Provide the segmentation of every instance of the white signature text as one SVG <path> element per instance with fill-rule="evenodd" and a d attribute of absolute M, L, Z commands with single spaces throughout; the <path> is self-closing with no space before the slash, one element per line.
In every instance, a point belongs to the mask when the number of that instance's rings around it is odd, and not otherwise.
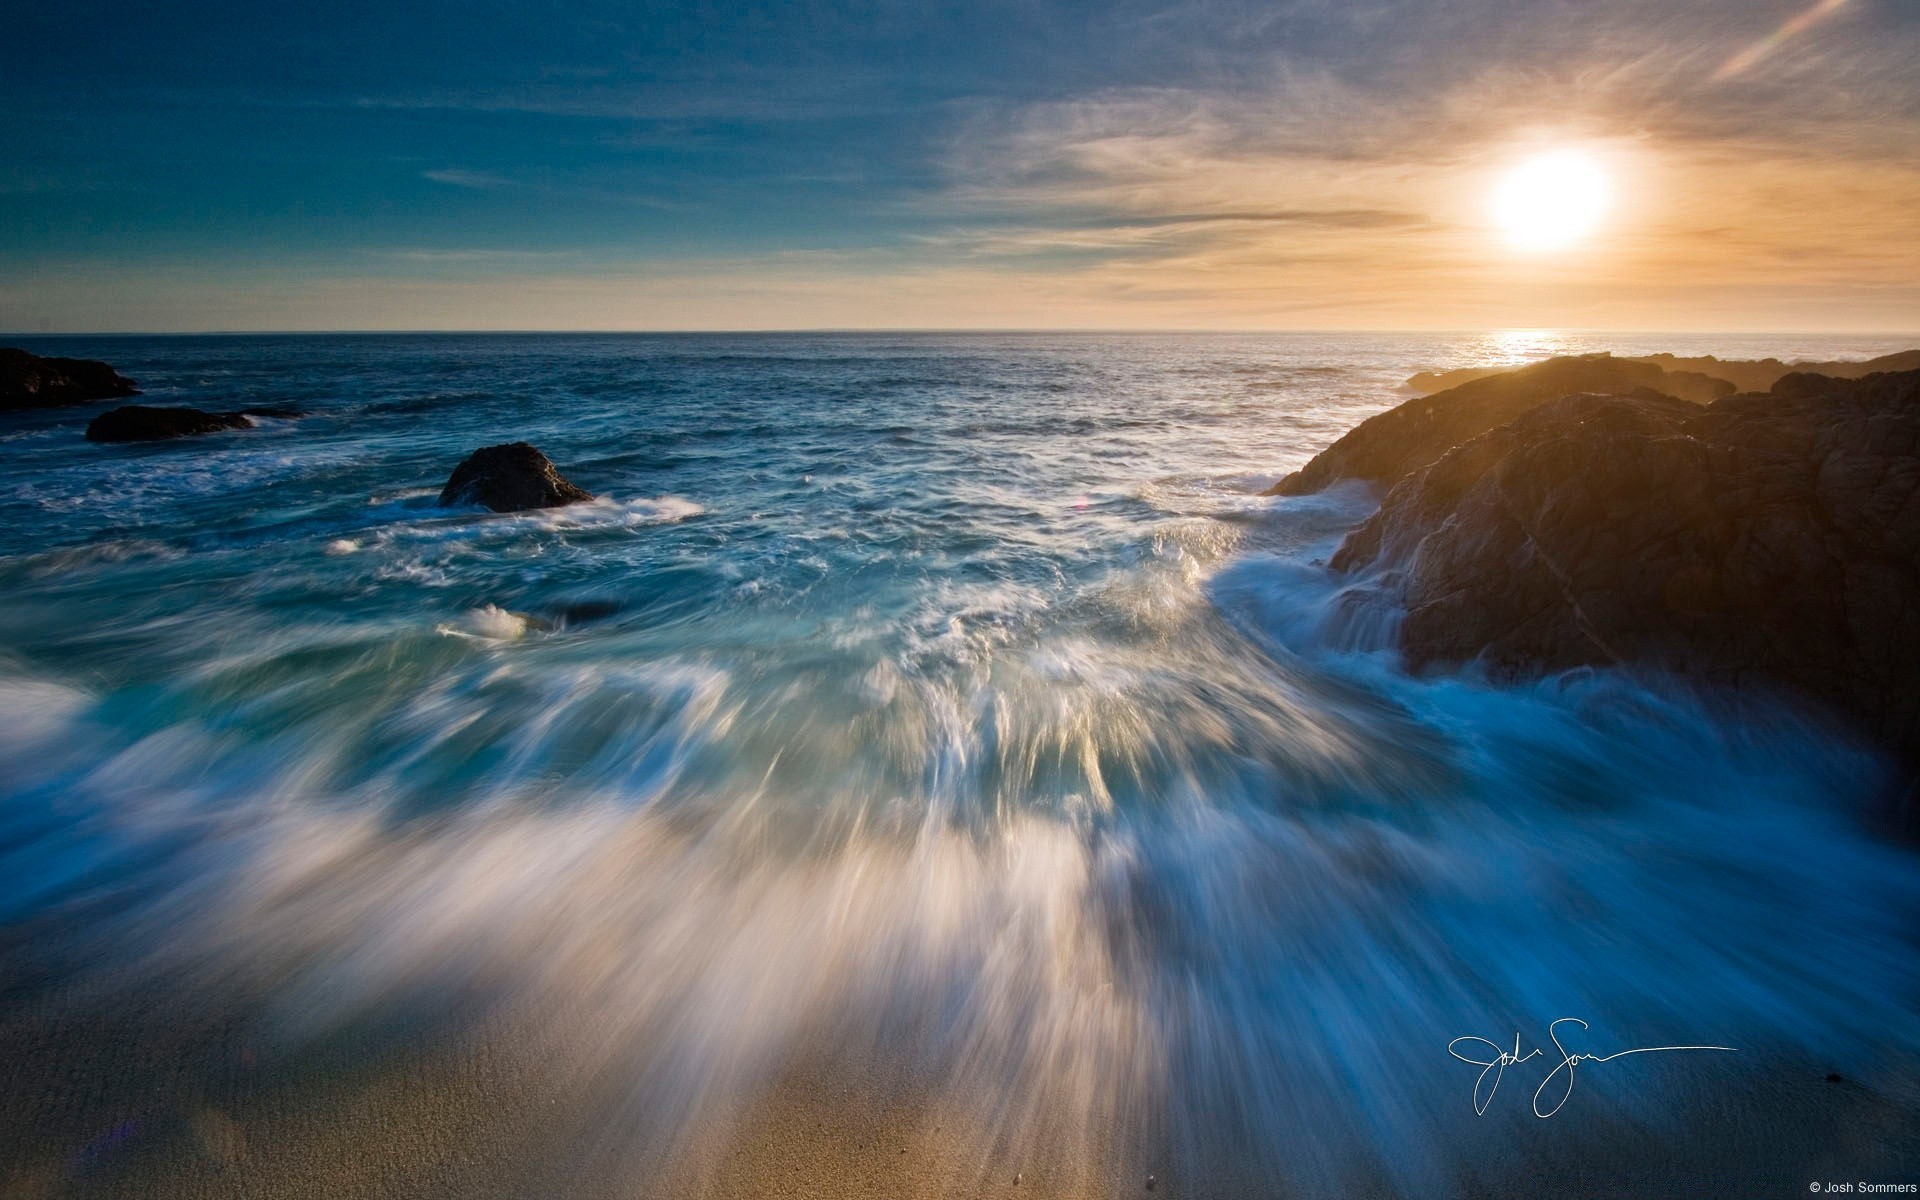
<path fill-rule="evenodd" d="M 1584 1032 L 1589 1023 L 1578 1018 L 1565 1017 L 1551 1022 L 1548 1034 L 1560 1059 L 1534 1091 L 1532 1109 L 1538 1118 L 1551 1118 L 1566 1104 L 1574 1088 L 1576 1072 L 1583 1063 L 1603 1063 L 1631 1055 L 1680 1051 L 1735 1051 L 1732 1047 L 1705 1045 L 1654 1046 L 1620 1050 L 1607 1055 L 1570 1051 L 1561 1043 L 1561 1026 L 1576 1025 Z M 1488 1039 L 1469 1036 L 1454 1039 L 1448 1045 L 1448 1053 L 1460 1061 L 1483 1068 L 1474 1085 L 1473 1100 L 1476 1115 L 1485 1115 L 1507 1068 L 1547 1054 L 1544 1048 L 1536 1047 L 1523 1051 L 1520 1036 L 1516 1031 L 1511 1051 Z"/>

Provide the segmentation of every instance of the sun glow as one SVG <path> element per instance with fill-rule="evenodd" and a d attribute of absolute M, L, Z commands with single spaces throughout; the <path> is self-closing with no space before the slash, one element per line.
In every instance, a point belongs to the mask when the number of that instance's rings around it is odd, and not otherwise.
<path fill-rule="evenodd" d="M 1539 155 L 1511 169 L 1496 189 L 1492 202 L 1492 218 L 1512 246 L 1523 251 L 1542 252 L 1566 249 L 1591 235 L 1607 209 L 1609 198 L 1606 175 L 1591 157 L 1577 150 L 1560 150 Z"/>

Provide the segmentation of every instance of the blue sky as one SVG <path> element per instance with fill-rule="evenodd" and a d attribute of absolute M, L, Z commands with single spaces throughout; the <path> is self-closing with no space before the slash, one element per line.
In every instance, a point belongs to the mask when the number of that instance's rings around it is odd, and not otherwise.
<path fill-rule="evenodd" d="M 1176 3 L 779 4 L 413 3 L 141 5 L 71 0 L 16 8 L 0 69 L 0 329 L 1003 327 L 1465 327 L 1524 324 L 1693 328 L 1920 329 L 1919 7 L 1905 0 L 1827 0 L 1821 7 L 1765 0 Z M 1619 200 L 1592 243 L 1551 260 L 1515 259 L 1484 226 L 1484 197 L 1506 165 L 1566 145 L 1605 163 Z"/>

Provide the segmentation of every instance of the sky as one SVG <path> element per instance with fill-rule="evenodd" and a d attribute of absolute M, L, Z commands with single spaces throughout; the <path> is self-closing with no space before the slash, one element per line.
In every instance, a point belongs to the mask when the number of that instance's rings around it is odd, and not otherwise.
<path fill-rule="evenodd" d="M 1558 328 L 1920 332 L 1920 0 L 1126 0 L 1098 5 L 1022 0 L 927 3 L 610 3 L 605 0 L 245 0 L 21 0 L 0 55 L 0 330 L 1007 328 L 1403 329 Z M 1608 206 L 1590 237 L 1552 252 L 1515 249 L 1488 216 L 1504 173 L 1540 154 L 1572 150 L 1603 171 Z"/>

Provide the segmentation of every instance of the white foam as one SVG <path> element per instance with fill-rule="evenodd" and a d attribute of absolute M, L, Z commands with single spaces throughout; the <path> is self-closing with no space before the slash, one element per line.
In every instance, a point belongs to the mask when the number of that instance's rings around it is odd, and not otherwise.
<path fill-rule="evenodd" d="M 444 635 L 469 639 L 474 641 L 499 643 L 517 641 L 526 635 L 530 627 L 529 618 L 524 614 L 509 611 L 492 604 L 463 613 L 457 623 L 436 625 L 436 631 Z"/>
<path fill-rule="evenodd" d="M 635 527 L 675 523 L 706 512 L 704 505 L 682 497 L 667 495 L 658 497 L 617 500 L 608 497 L 517 515 L 552 528 L 587 528 L 611 526 Z"/>
<path fill-rule="evenodd" d="M 18 677 L 0 677 L 0 753 L 13 753 L 38 742 L 52 738 L 77 718 L 92 701 L 92 697 L 81 689 L 42 679 Z"/>

